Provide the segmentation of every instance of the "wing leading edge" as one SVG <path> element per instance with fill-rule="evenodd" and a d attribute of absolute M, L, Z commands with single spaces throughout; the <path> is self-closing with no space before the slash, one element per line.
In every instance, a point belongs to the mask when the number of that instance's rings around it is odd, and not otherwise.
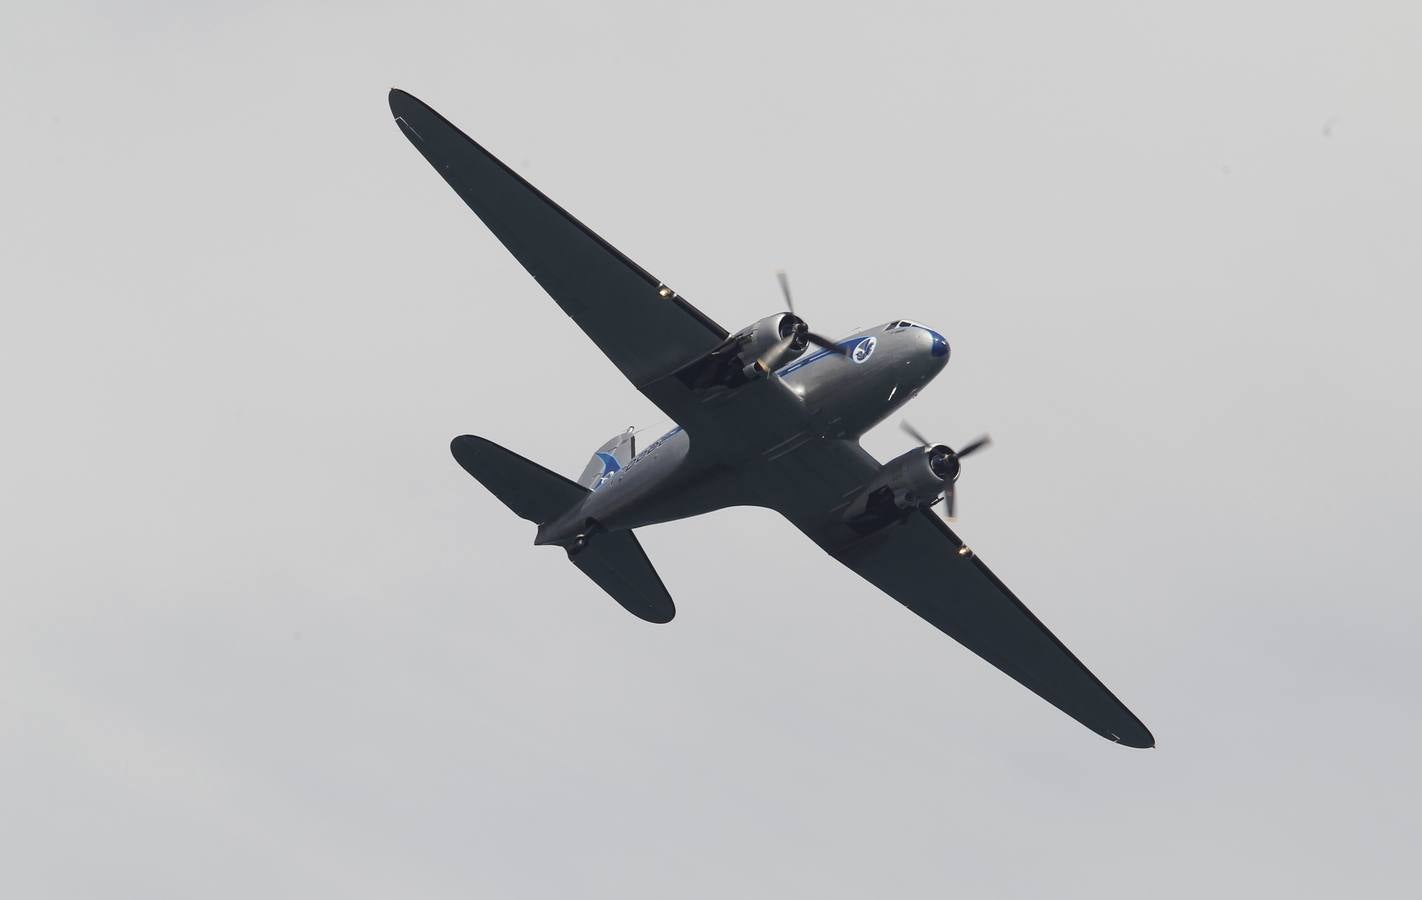
<path fill-rule="evenodd" d="M 427 105 L 404 91 L 392 88 L 388 100 L 397 124 L 413 145 L 557 303 L 640 391 L 711 350 L 728 337 L 728 332 L 557 205 Z M 675 418 L 681 410 L 667 409 L 668 399 L 662 391 L 648 395 Z"/>
<path fill-rule="evenodd" d="M 943 521 L 927 510 L 911 513 L 902 520 L 861 537 L 842 523 L 837 508 L 881 466 L 854 442 L 824 441 L 803 448 L 775 480 L 782 485 L 771 504 L 830 555 L 942 631 L 1097 734 L 1130 747 L 1149 748 L 1156 742 L 1147 727 L 973 554 Z"/>

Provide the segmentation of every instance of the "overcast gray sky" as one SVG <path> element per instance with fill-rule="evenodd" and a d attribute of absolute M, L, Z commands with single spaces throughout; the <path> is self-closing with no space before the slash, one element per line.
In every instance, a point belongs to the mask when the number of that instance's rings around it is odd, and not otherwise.
<path fill-rule="evenodd" d="M 1422 8 L 1415 3 L 1235 3 L 516 4 L 6 3 L 0 15 L 3 450 L 0 454 L 0 893 L 7 897 L 983 897 L 1416 896 L 1421 751 L 1417 514 L 1422 497 L 1418 291 L 1422 281 Z M 626 614 L 452 463 L 448 438 L 477 432 L 570 475 L 617 429 L 664 424 L 438 179 L 391 122 L 384 94 L 394 84 L 421 96 L 719 322 L 733 329 L 780 308 L 773 271 L 789 269 L 801 312 L 826 333 L 907 315 L 948 334 L 953 362 L 906 412 L 918 427 L 947 442 L 990 431 L 997 442 L 964 475 L 959 533 L 1156 733 L 1159 750 L 1130 752 L 1103 742 L 836 565 L 770 511 L 736 509 L 639 533 L 680 608 L 674 624 L 653 627 Z M 907 447 L 893 420 L 865 438 L 881 460 Z"/>

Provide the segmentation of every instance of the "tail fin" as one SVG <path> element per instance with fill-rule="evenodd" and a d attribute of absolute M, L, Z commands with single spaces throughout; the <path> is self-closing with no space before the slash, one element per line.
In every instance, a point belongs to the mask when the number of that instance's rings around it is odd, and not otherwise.
<path fill-rule="evenodd" d="M 635 444 L 634 431 L 630 426 L 627 430 L 610 439 L 595 452 L 578 480 L 578 484 L 590 490 L 595 490 L 613 473 L 625 466 L 635 455 Z"/>
<path fill-rule="evenodd" d="M 494 443 L 472 435 L 462 435 L 451 442 L 451 452 L 458 463 L 519 517 L 541 525 L 560 516 L 582 500 L 590 491 Z"/>
<path fill-rule="evenodd" d="M 553 521 L 581 502 L 591 491 L 485 439 L 465 434 L 452 440 L 451 451 L 458 463 L 519 517 L 540 525 Z M 567 549 L 570 560 L 630 613 L 652 623 L 670 622 L 676 611 L 671 597 L 631 531 L 596 531 Z M 630 456 L 631 436 L 628 432 L 609 442 L 598 454 L 620 452 L 625 446 Z"/>

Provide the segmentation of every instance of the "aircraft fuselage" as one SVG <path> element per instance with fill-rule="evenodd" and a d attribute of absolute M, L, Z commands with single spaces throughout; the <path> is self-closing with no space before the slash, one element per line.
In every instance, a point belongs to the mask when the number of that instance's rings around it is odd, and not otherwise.
<path fill-rule="evenodd" d="M 565 543 L 592 529 L 631 529 L 752 502 L 756 495 L 742 484 L 748 462 L 774 460 L 815 439 L 857 439 L 914 396 L 943 369 L 949 358 L 950 346 L 941 334 L 925 326 L 905 320 L 896 320 L 856 332 L 838 342 L 844 353 L 813 347 L 764 378 L 776 379 L 803 404 L 809 418 L 789 435 L 748 421 L 739 439 L 739 459 L 729 460 L 725 451 L 700 456 L 692 451 L 695 438 L 679 426 L 651 443 L 620 469 L 609 473 L 578 507 L 540 529 L 537 543 Z"/>

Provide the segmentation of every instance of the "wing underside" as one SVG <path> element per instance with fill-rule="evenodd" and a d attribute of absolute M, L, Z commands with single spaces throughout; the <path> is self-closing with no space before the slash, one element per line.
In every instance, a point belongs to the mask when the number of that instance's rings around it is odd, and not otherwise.
<path fill-rule="evenodd" d="M 423 102 L 398 88 L 389 94 L 390 108 L 401 131 L 522 265 L 632 383 L 641 391 L 710 351 L 726 339 L 728 332 L 553 202 Z M 681 410 L 666 408 L 680 399 L 661 390 L 648 395 L 675 418 Z"/>
<path fill-rule="evenodd" d="M 1131 747 L 1154 747 L 1153 735 L 990 570 L 941 519 L 927 510 L 918 511 L 865 536 L 844 525 L 840 512 L 845 501 L 881 467 L 856 442 L 820 441 L 802 448 L 779 469 L 772 505 L 832 556 L 916 614 L 1099 735 Z"/>

